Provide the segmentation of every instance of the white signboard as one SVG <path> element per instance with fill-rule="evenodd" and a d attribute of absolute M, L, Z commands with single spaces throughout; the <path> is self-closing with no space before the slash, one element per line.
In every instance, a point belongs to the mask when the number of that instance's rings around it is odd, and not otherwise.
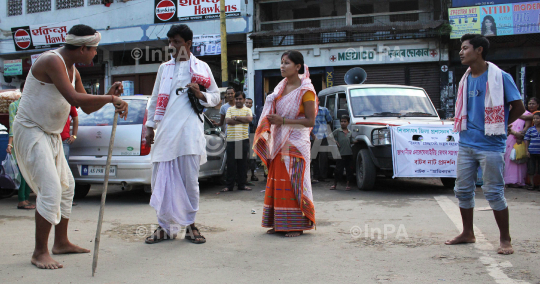
<path fill-rule="evenodd" d="M 439 47 L 439 42 L 429 41 L 420 41 L 419 43 L 409 44 L 386 42 L 369 42 L 341 44 L 330 44 L 313 47 L 297 48 L 304 56 L 304 60 L 310 67 L 341 66 L 356 66 L 409 63 L 432 62 L 448 61 L 448 50 L 444 47 Z M 256 48 L 254 54 L 254 70 L 275 69 L 279 66 L 275 63 L 280 61 L 280 57 L 281 53 L 277 53 L 274 48 Z M 282 37 L 275 36 L 276 47 L 282 39 Z"/>
<path fill-rule="evenodd" d="M 189 21 L 198 20 L 215 19 L 219 19 L 220 15 L 220 0 L 178 0 L 178 5 L 177 14 L 179 21 Z M 226 0 L 225 5 L 225 9 L 226 17 L 239 17 L 241 14 L 241 0 Z"/>
<path fill-rule="evenodd" d="M 453 132 L 453 125 L 434 126 L 426 125 L 409 125 L 392 127 L 391 128 L 392 156 L 394 177 L 456 177 L 459 134 Z"/>
<path fill-rule="evenodd" d="M 75 25 L 79 24 L 79 19 L 71 21 L 53 24 L 37 25 L 31 25 L 30 28 L 33 45 L 37 48 L 43 48 L 51 46 L 56 46 L 65 43 L 65 38 L 69 30 Z"/>
<path fill-rule="evenodd" d="M 191 52 L 196 56 L 215 55 L 221 55 L 221 41 L 220 34 L 214 34 L 212 35 L 194 35 L 192 42 L 192 48 Z"/>

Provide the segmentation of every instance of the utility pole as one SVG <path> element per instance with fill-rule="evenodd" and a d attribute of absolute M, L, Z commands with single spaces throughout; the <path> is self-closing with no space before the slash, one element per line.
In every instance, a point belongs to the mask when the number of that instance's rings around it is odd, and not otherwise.
<path fill-rule="evenodd" d="M 227 47 L 227 36 L 226 25 L 225 4 L 225 0 L 220 0 L 220 12 L 221 46 L 221 60 L 222 82 L 222 87 L 228 87 L 228 70 Z"/>

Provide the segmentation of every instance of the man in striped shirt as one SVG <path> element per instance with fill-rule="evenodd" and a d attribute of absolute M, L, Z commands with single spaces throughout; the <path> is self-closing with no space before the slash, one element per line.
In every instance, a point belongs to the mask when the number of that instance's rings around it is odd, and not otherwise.
<path fill-rule="evenodd" d="M 249 124 L 253 119 L 251 109 L 244 106 L 246 98 L 244 92 L 239 92 L 235 94 L 235 106 L 228 109 L 225 117 L 225 121 L 227 125 L 227 145 L 226 149 L 227 159 L 227 187 L 220 191 L 223 192 L 232 191 L 236 181 L 238 185 L 238 190 L 251 190 L 251 188 L 246 187 L 247 175 L 247 163 L 250 144 L 249 143 Z"/>

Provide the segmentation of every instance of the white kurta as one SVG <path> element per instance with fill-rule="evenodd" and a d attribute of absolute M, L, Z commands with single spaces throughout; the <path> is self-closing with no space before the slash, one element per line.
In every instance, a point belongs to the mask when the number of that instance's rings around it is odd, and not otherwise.
<path fill-rule="evenodd" d="M 186 92 L 176 95 L 176 88 L 184 87 L 191 82 L 190 65 L 188 61 L 176 62 L 171 85 L 171 90 L 167 107 L 163 119 L 159 122 L 154 122 L 154 117 L 161 79 L 164 67 L 163 63 L 159 68 L 152 96 L 148 104 L 148 113 L 146 126 L 156 128 L 155 142 L 151 152 L 153 165 L 151 206 L 155 209 L 159 225 L 170 235 L 177 234 L 181 226 L 186 226 L 194 223 L 199 206 L 199 197 L 198 174 L 201 164 L 206 163 L 206 141 L 204 137 L 204 125 L 199 119 L 191 106 Z M 200 101 L 205 107 L 213 107 L 221 101 L 219 91 L 208 65 L 204 63 L 211 78 L 211 86 L 203 93 L 208 102 Z"/>
<path fill-rule="evenodd" d="M 149 100 L 147 108 L 148 112 L 146 126 L 156 129 L 154 144 L 151 151 L 151 159 L 152 163 L 169 161 L 173 160 L 180 156 L 189 155 L 200 155 L 200 164 L 204 164 L 207 160 L 206 151 L 206 141 L 204 137 L 204 126 L 191 107 L 188 97 L 187 92 L 176 94 L 176 89 L 185 86 L 191 82 L 190 66 L 189 61 L 176 62 L 171 88 L 169 100 L 163 119 L 159 122 L 154 122 L 154 117 L 161 79 L 164 68 L 164 63 L 159 68 L 151 99 Z M 200 101 L 203 106 L 208 107 L 212 107 L 216 105 L 220 102 L 220 97 L 219 90 L 208 65 L 203 62 L 209 73 L 211 80 L 211 84 L 206 92 L 202 92 L 206 98 L 207 102 Z"/>

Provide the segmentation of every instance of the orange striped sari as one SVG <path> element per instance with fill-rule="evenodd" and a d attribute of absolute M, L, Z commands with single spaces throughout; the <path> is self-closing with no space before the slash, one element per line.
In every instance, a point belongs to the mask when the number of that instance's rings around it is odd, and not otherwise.
<path fill-rule="evenodd" d="M 287 83 L 287 78 L 281 81 L 272 94 L 268 96 L 254 139 L 254 150 L 268 168 L 268 176 L 265 194 L 262 227 L 273 228 L 277 231 L 300 231 L 313 229 L 315 225 L 315 212 L 311 188 L 310 169 L 310 144 L 309 135 L 311 128 L 301 127 L 290 125 L 271 125 L 267 116 L 271 114 L 277 114 L 288 119 L 297 119 L 305 117 L 300 111 L 303 95 L 309 91 L 315 92 L 309 76 L 308 68 L 305 64 L 305 69 L 300 87 L 278 100 Z M 318 109 L 318 100 L 315 95 L 316 109 Z"/>

